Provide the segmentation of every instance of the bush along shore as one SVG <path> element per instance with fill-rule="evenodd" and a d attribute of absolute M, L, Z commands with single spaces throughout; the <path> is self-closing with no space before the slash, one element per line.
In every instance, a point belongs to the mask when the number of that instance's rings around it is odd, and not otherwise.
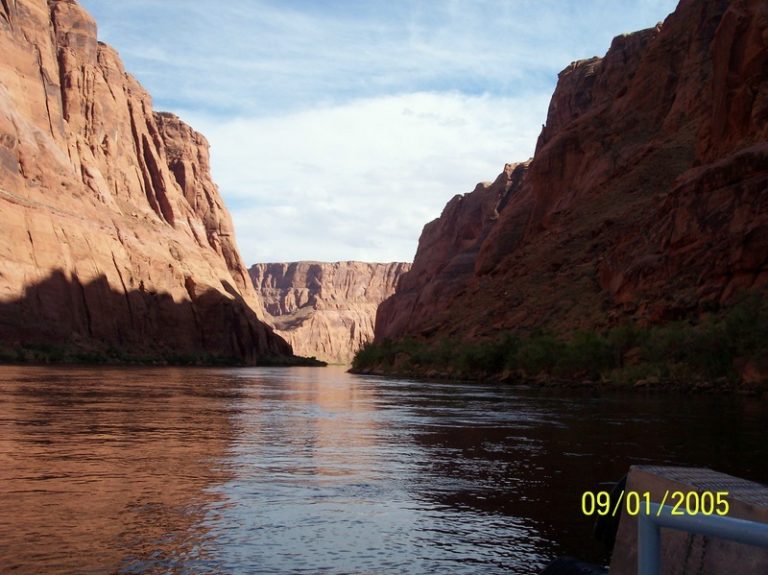
<path fill-rule="evenodd" d="M 162 366 L 241 367 L 247 365 L 239 358 L 212 354 L 208 353 L 188 354 L 173 352 L 130 352 L 114 348 L 98 349 L 89 349 L 37 343 L 27 343 L 11 345 L 0 343 L 0 364 L 33 365 L 67 364 L 80 365 L 109 365 Z M 258 359 L 257 366 L 284 367 L 306 366 L 311 367 L 326 367 L 326 363 L 316 359 L 297 356 L 263 356 Z"/>
<path fill-rule="evenodd" d="M 549 385 L 611 385 L 625 387 L 655 387 L 673 389 L 732 390 L 760 393 L 768 393 L 768 301 L 761 295 L 753 294 L 728 308 L 700 317 L 695 321 L 681 320 L 659 325 L 642 326 L 630 321 L 602 331 L 583 330 L 559 335 L 543 330 L 523 335 L 511 332 L 483 341 L 465 342 L 445 339 L 421 340 L 410 337 L 367 344 L 356 353 L 351 371 L 356 373 L 446 379 L 490 380 Z"/>

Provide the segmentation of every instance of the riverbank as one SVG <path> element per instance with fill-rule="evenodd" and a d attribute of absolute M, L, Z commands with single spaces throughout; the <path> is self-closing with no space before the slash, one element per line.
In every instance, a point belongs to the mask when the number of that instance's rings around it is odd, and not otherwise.
<path fill-rule="evenodd" d="M 17 344 L 12 346 L 0 344 L 0 365 L 73 365 L 130 366 L 185 366 L 208 367 L 239 367 L 250 365 L 269 367 L 326 367 L 327 363 L 316 359 L 297 356 L 279 356 L 271 355 L 259 357 L 254 364 L 245 363 L 242 358 L 224 356 L 207 353 L 194 353 L 184 354 L 158 351 L 141 353 L 124 351 L 114 348 L 102 349 L 66 347 L 44 344 Z"/>
<path fill-rule="evenodd" d="M 449 383 L 468 382 L 487 384 L 500 384 L 535 390 L 559 390 L 593 392 L 597 391 L 634 392 L 638 391 L 668 393 L 717 393 L 768 397 L 768 385 L 743 384 L 722 378 L 711 381 L 702 380 L 690 382 L 658 379 L 652 376 L 646 379 L 641 379 L 631 384 L 604 379 L 599 380 L 558 378 L 544 375 L 532 377 L 519 374 L 505 373 L 487 375 L 475 374 L 458 374 L 447 371 L 440 371 L 435 369 L 402 371 L 379 369 L 360 369 L 350 368 L 349 374 L 376 376 L 394 379 L 404 379 L 429 382 L 436 381 Z"/>
<path fill-rule="evenodd" d="M 435 379 L 490 381 L 561 387 L 610 386 L 625 388 L 643 388 L 758 393 L 768 392 L 768 304 L 762 294 L 753 294 L 730 307 L 688 319 L 647 326 L 629 322 L 603 330 L 582 330 L 560 335 L 544 330 L 525 334 L 509 332 L 479 341 L 465 341 L 457 339 L 419 339 L 411 337 L 368 344 L 358 351 L 353 363 L 352 373 Z"/>

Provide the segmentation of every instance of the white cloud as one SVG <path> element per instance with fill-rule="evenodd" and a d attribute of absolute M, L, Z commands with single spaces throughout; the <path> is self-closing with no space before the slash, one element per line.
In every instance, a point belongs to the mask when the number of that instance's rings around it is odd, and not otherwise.
<path fill-rule="evenodd" d="M 212 146 L 213 176 L 223 191 L 235 219 L 239 246 L 246 262 L 310 259 L 324 260 L 357 259 L 381 261 L 412 260 L 422 225 L 438 216 L 446 201 L 456 194 L 471 191 L 480 179 L 493 180 L 507 161 L 521 161 L 530 157 L 546 111 L 548 95 L 523 99 L 431 93 L 417 93 L 360 100 L 333 107 L 323 107 L 274 118 L 237 118 L 224 122 L 188 113 L 183 117 L 207 136 Z"/>
<path fill-rule="evenodd" d="M 418 91 L 451 91 L 507 95 L 553 87 L 556 74 L 573 60 L 605 53 L 614 35 L 653 25 L 675 6 L 676 0 L 504 0 L 438 0 L 427 2 L 411 0 L 337 0 L 330 2 L 286 2 L 282 0 L 231 0 L 213 5 L 209 0 L 133 0 L 127 3 L 110 0 L 80 0 L 98 19 L 102 39 L 115 45 L 139 79 L 145 83 L 161 107 L 209 109 L 219 114 L 273 115 L 325 102 L 340 103 L 359 98 Z"/>
<path fill-rule="evenodd" d="M 494 178 L 506 161 L 525 160 L 532 152 L 558 72 L 572 61 L 605 53 L 615 35 L 653 25 L 673 10 L 678 0 L 366 0 L 299 1 L 269 0 L 229 0 L 215 4 L 208 0 L 80 0 L 99 22 L 100 37 L 118 49 L 130 70 L 153 95 L 156 108 L 178 113 L 211 141 L 214 176 L 234 217 L 241 250 L 247 263 L 266 260 L 329 259 L 409 260 L 413 256 L 422 225 L 438 216 L 444 204 L 455 194 L 470 191 L 478 180 Z"/>

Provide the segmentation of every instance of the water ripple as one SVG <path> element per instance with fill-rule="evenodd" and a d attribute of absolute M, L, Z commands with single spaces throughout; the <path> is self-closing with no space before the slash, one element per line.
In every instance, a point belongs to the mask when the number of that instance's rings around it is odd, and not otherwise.
<path fill-rule="evenodd" d="M 768 417 L 766 405 L 744 398 L 604 396 L 525 391 L 495 386 L 443 384 L 356 377 L 335 369 L 58 369 L 0 367 L 0 565 L 9 573 L 178 574 L 438 574 L 533 574 L 555 555 L 572 553 L 597 562 L 606 559 L 590 537 L 591 523 L 579 515 L 579 498 L 582 491 L 622 475 L 633 462 L 705 465 L 759 480 L 767 475 L 767 458 L 757 458 Z"/>

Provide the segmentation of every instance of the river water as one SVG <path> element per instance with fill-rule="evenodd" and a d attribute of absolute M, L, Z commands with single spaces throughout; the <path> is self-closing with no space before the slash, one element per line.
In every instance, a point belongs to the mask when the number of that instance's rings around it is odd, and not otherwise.
<path fill-rule="evenodd" d="M 768 477 L 768 401 L 745 397 L 622 394 L 553 390 L 545 392 L 500 386 L 416 382 L 349 375 L 339 369 L 108 369 L 1 367 L 0 372 L 0 572 L 18 574 L 284 574 L 292 573 L 369 574 L 535 574 L 552 558 L 563 553 L 605 562 L 603 551 L 591 538 L 592 521 L 580 515 L 581 492 L 623 475 L 631 464 L 701 465 L 764 482 Z"/>

